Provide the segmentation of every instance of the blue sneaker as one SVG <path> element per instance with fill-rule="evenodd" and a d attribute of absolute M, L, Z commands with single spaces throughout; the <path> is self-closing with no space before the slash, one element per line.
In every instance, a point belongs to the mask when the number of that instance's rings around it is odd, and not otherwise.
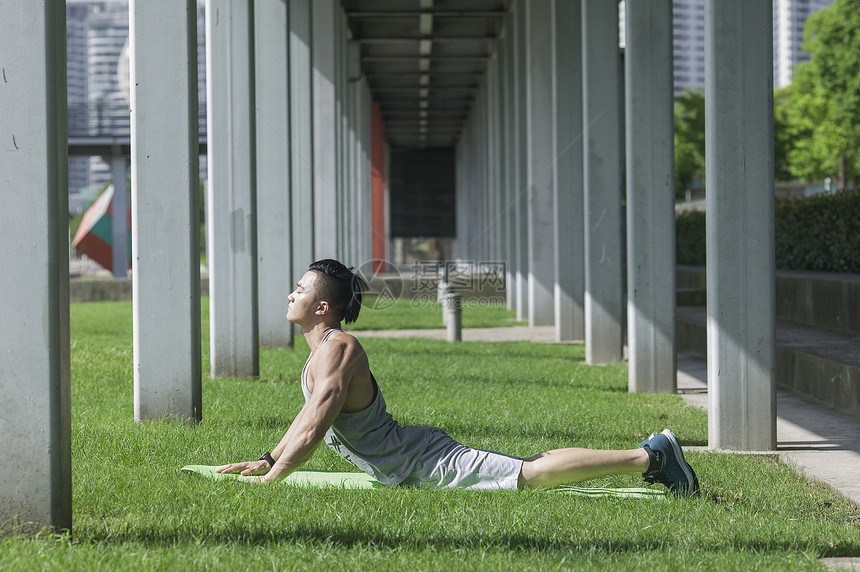
<path fill-rule="evenodd" d="M 659 482 L 667 486 L 672 493 L 678 496 L 695 494 L 699 489 L 699 484 L 695 473 L 690 465 L 684 459 L 680 444 L 674 434 L 669 429 L 665 429 L 659 434 L 653 434 L 640 444 L 640 448 L 645 448 L 649 451 L 649 455 L 655 462 L 656 468 L 643 474 L 643 478 L 650 483 Z"/>
<path fill-rule="evenodd" d="M 645 445 L 649 443 L 652 438 L 655 437 L 656 434 L 652 432 L 649 436 L 649 437 L 639 444 L 638 448 L 644 448 Z"/>

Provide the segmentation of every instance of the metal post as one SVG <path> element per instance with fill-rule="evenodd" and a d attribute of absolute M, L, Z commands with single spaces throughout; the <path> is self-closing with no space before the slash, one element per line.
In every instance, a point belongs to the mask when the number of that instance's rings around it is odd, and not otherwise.
<path fill-rule="evenodd" d="M 450 342 L 458 342 L 462 340 L 462 295 L 457 293 L 448 293 L 443 299 L 443 310 L 445 317 L 444 319 L 446 327 L 447 340 Z"/>

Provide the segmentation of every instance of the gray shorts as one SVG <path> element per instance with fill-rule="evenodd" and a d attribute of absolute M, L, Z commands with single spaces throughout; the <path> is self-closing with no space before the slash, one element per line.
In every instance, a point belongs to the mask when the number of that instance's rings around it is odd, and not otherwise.
<path fill-rule="evenodd" d="M 410 474 L 401 482 L 402 486 L 437 488 L 458 488 L 478 490 L 516 489 L 523 462 L 522 459 L 491 451 L 469 448 L 459 443 L 442 431 L 434 428 L 434 434 L 425 452 L 416 463 Z"/>

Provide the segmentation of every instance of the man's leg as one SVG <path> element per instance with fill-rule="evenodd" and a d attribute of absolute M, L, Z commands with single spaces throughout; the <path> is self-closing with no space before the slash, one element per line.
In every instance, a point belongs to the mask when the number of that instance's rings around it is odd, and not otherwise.
<path fill-rule="evenodd" d="M 598 450 L 579 448 L 566 448 L 544 452 L 524 460 L 518 482 L 518 488 L 548 488 L 562 484 L 582 481 L 614 474 L 644 474 L 649 468 L 649 454 L 644 448 L 628 450 Z"/>

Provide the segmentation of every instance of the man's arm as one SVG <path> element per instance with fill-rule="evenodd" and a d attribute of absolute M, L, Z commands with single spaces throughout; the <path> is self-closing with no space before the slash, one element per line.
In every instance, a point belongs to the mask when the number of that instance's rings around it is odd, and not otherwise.
<path fill-rule="evenodd" d="M 314 380 L 313 394 L 293 421 L 286 433 L 272 453 L 275 463 L 265 475 L 248 480 L 254 482 L 275 482 L 284 478 L 308 460 L 343 407 L 355 368 L 361 361 L 357 359 L 356 352 L 362 352 L 360 346 L 332 339 L 318 349 L 319 354 L 313 359 L 309 373 Z M 269 465 L 264 461 L 227 465 L 220 467 L 215 471 L 227 473 L 241 472 L 246 475 L 265 470 Z"/>

